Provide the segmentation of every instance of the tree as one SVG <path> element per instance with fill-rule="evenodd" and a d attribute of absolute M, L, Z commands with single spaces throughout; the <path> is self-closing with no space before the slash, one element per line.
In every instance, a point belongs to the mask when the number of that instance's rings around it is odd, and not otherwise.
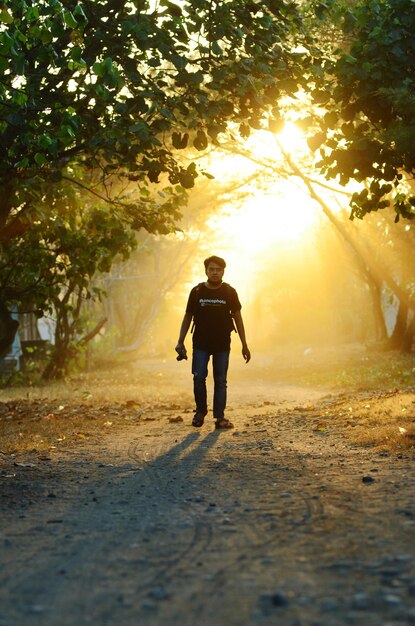
<path fill-rule="evenodd" d="M 176 311 L 183 311 L 176 305 L 181 295 L 177 284 L 182 284 L 185 292 L 183 297 L 187 297 L 187 285 L 193 269 L 195 256 L 199 257 L 205 253 L 206 258 L 211 252 L 212 243 L 208 223 L 230 199 L 236 201 L 248 194 L 247 184 L 251 177 L 238 177 L 238 181 L 200 178 L 195 183 L 195 187 L 183 212 L 183 217 L 180 221 L 180 230 L 167 236 L 142 233 L 138 235 L 138 247 L 125 262 L 116 263 L 108 276 L 104 277 L 108 296 L 104 301 L 109 322 L 107 327 L 116 332 L 113 343 L 116 350 L 127 353 L 146 347 L 152 350 L 160 350 L 161 346 L 166 344 L 166 335 L 171 338 L 165 328 L 169 328 Z M 209 155 L 213 159 L 220 157 L 216 148 L 200 158 L 204 160 L 204 167 L 209 168 Z M 189 150 L 186 154 L 186 159 L 191 162 L 197 158 Z M 176 296 L 172 299 L 168 298 L 173 291 Z"/>
<path fill-rule="evenodd" d="M 83 306 L 85 302 L 99 298 L 104 294 L 92 281 L 98 272 L 108 272 L 116 256 L 127 257 L 136 246 L 135 232 L 126 225 L 124 217 L 117 214 L 113 207 L 106 205 L 100 206 L 93 201 L 87 203 L 78 189 L 63 184 L 51 188 L 42 201 L 46 207 L 54 209 L 40 222 L 34 224 L 24 235 L 1 247 L 0 270 L 0 282 L 2 286 L 2 296 L 6 301 L 17 300 L 24 310 L 36 311 L 40 315 L 50 312 L 56 319 L 55 343 L 52 348 L 50 359 L 44 373 L 44 378 L 60 378 L 66 373 L 70 359 L 76 355 L 81 347 L 92 335 L 88 333 L 83 316 Z"/>
<path fill-rule="evenodd" d="M 314 103 L 320 107 L 319 129 L 310 140 L 310 146 L 320 154 L 319 169 L 328 177 L 338 177 L 342 185 L 354 180 L 363 183 L 361 190 L 354 193 L 351 200 L 351 217 L 363 218 L 366 214 L 386 207 L 393 203 L 397 222 L 401 216 L 411 220 L 415 215 L 415 196 L 412 182 L 415 169 L 415 43 L 414 39 L 415 17 L 412 0 L 366 0 L 354 6 L 344 6 L 339 12 L 339 3 L 332 3 L 333 11 L 325 4 L 326 10 L 320 8 L 320 17 L 333 23 L 334 16 L 341 15 L 341 47 L 336 43 L 328 53 L 321 79 L 316 84 L 313 96 Z"/>
<path fill-rule="evenodd" d="M 108 184 L 110 177 L 119 176 L 135 183 L 142 195 L 147 196 L 149 182 L 159 182 L 161 176 L 168 176 L 171 184 L 191 188 L 197 173 L 195 166 L 182 167 L 174 149 L 184 149 L 190 140 L 201 151 L 232 121 L 243 122 L 241 132 L 246 135 L 251 127 L 257 127 L 263 108 L 276 105 L 279 97 L 293 93 L 304 80 L 303 71 L 309 55 L 298 53 L 294 47 L 305 40 L 299 33 L 300 17 L 295 5 L 278 0 L 209 2 L 186 0 L 179 5 L 167 0 L 159 0 L 154 7 L 148 1 L 85 0 L 81 3 L 59 1 L 39 3 L 12 0 L 0 11 L 0 150 L 0 181 L 3 191 L 0 204 L 0 239 L 6 239 L 25 230 L 34 218 L 31 190 L 38 187 L 39 181 L 53 184 L 65 176 L 68 163 L 99 170 L 110 201 L 114 199 Z M 143 224 L 147 225 L 140 201 L 132 203 Z"/>
<path fill-rule="evenodd" d="M 159 233 L 171 232 L 179 216 L 185 189 L 190 189 L 199 173 L 195 163 L 183 165 L 179 152 L 189 145 L 202 152 L 233 121 L 243 137 L 259 124 L 262 111 L 273 107 L 273 115 L 278 115 L 278 99 L 295 92 L 307 79 L 305 69 L 311 61 L 296 5 L 282 0 L 231 0 L 223 1 L 183 0 L 179 5 L 169 0 L 150 1 L 88 0 L 54 0 L 40 3 L 12 0 L 0 7 L 0 228 L 1 260 L 12 259 L 14 244 L 27 250 L 26 241 L 34 245 L 29 232 L 34 224 L 40 241 L 43 224 L 49 238 L 54 207 L 43 202 L 51 187 L 56 187 L 56 193 L 68 191 L 68 182 L 106 203 L 126 218 L 128 228 Z M 12 293 L 10 288 L 0 291 L 2 307 L 18 301 L 21 285 Z M 26 291 L 31 269 L 21 266 Z M 33 287 L 40 284 L 37 274 Z"/>
<path fill-rule="evenodd" d="M 306 151 L 301 153 L 300 160 L 285 149 L 277 135 L 273 137 L 276 149 L 269 158 L 234 142 L 222 142 L 222 148 L 233 154 L 237 153 L 247 158 L 258 167 L 257 172 L 258 180 L 268 186 L 277 179 L 292 179 L 300 181 L 305 191 L 318 205 L 348 252 L 362 280 L 366 285 L 370 293 L 377 341 L 389 348 L 399 348 L 410 351 L 415 328 L 410 316 L 415 313 L 415 300 L 413 296 L 414 274 L 407 259 L 412 259 L 411 248 L 413 244 L 413 229 L 396 226 L 395 230 L 391 229 L 386 213 L 374 222 L 367 218 L 365 224 L 360 226 L 359 230 L 345 218 L 345 212 L 340 213 L 333 210 L 333 199 L 342 206 L 343 198 L 347 202 L 353 194 L 337 186 L 328 185 L 323 178 L 316 178 L 312 163 L 312 155 Z M 395 337 L 387 342 L 387 332 L 382 304 L 386 290 L 396 298 L 402 310 L 398 320 L 399 339 Z M 285 206 L 284 211 L 291 211 L 293 207 Z"/>
<path fill-rule="evenodd" d="M 19 322 L 13 318 L 10 312 L 4 304 L 0 300 L 0 359 L 4 358 L 8 353 L 12 347 L 16 332 L 19 326 Z"/>

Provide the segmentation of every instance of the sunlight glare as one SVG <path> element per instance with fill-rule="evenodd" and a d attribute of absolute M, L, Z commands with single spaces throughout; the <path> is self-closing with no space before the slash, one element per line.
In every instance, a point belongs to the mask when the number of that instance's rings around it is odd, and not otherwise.
<path fill-rule="evenodd" d="M 252 154 L 258 158 L 274 160 L 281 157 L 281 147 L 286 153 L 300 155 L 309 152 L 305 135 L 295 122 L 287 121 L 281 131 L 275 134 L 269 131 L 262 130 L 253 132 L 249 138 L 245 143 L 246 147 Z"/>
<path fill-rule="evenodd" d="M 228 246 L 237 249 L 251 257 L 263 252 L 270 247 L 281 244 L 293 246 L 301 243 L 316 223 L 317 217 L 316 209 L 313 204 L 302 192 L 291 185 L 286 185 L 285 193 L 257 195 L 239 208 L 232 208 L 227 215 L 215 217 L 212 221 L 216 229 L 226 235 Z"/>
<path fill-rule="evenodd" d="M 276 135 L 277 140 L 279 141 L 283 149 L 287 152 L 291 154 L 299 152 L 304 152 L 308 150 L 306 139 L 303 132 L 301 130 L 294 122 L 286 122 L 282 131 Z"/>

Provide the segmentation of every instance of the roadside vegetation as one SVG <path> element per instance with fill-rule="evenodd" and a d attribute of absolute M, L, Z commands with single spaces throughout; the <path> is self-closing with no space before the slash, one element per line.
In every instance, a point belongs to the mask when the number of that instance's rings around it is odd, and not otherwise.
<path fill-rule="evenodd" d="M 148 360 L 123 362 L 87 373 L 75 375 L 64 383 L 60 382 L 10 387 L 2 391 L 0 407 L 0 450 L 3 455 L 27 453 L 47 455 L 69 445 L 79 445 L 86 441 L 99 440 L 102 436 L 121 428 L 137 429 L 142 421 L 162 420 L 176 422 L 185 427 L 193 411 L 190 384 L 185 391 L 171 374 L 172 365 L 164 360 Z M 338 430 L 353 444 L 380 448 L 387 450 L 414 449 L 415 441 L 415 359 L 413 355 L 366 352 L 354 346 L 341 348 L 317 349 L 305 355 L 300 351 L 282 349 L 274 355 L 258 355 L 257 364 L 236 371 L 234 379 L 252 387 L 259 382 L 269 383 L 269 396 L 272 397 L 273 385 L 290 385 L 311 387 L 326 392 L 322 402 L 298 407 L 304 422 L 323 434 L 329 427 Z M 278 413 L 286 409 L 274 407 L 265 396 L 260 406 L 268 406 L 267 418 L 278 419 Z M 184 376 L 187 383 L 188 370 L 179 370 L 179 377 Z"/>

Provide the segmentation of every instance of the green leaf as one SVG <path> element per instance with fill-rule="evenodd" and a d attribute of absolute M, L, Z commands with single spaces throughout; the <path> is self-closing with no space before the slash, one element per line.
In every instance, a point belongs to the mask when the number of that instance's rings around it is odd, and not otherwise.
<path fill-rule="evenodd" d="M 182 13 L 182 9 L 179 6 L 168 0 L 162 0 L 159 5 L 167 7 L 165 12 L 169 14 L 173 17 L 181 17 Z"/>
<path fill-rule="evenodd" d="M 43 45 L 46 45 L 50 43 L 53 39 L 53 37 L 52 32 L 47 29 L 42 29 L 41 34 L 41 41 Z"/>
<path fill-rule="evenodd" d="M 161 115 L 166 118 L 174 121 L 176 119 L 173 113 L 169 110 L 165 108 L 159 108 L 158 110 Z"/>
<path fill-rule="evenodd" d="M 42 153 L 39 153 L 39 152 L 35 154 L 34 159 L 37 165 L 41 166 L 47 162 L 47 160 L 46 156 Z"/>
<path fill-rule="evenodd" d="M 20 161 L 15 164 L 16 169 L 17 168 L 24 168 L 29 166 L 29 159 L 26 157 L 25 157 Z"/>
<path fill-rule="evenodd" d="M 106 71 L 109 72 L 113 72 L 114 70 L 113 61 L 111 57 L 108 57 L 103 61 L 103 65 Z"/>
<path fill-rule="evenodd" d="M 220 56 L 222 55 L 222 50 L 217 41 L 213 41 L 211 45 L 211 49 L 214 54 Z"/>
<path fill-rule="evenodd" d="M 0 40 L 5 53 L 9 52 L 13 49 L 15 42 L 15 40 L 9 35 L 7 31 L 6 31 L 0 34 Z"/>
<path fill-rule="evenodd" d="M 70 56 L 74 61 L 79 62 L 82 60 L 81 54 L 82 52 L 81 48 L 78 45 L 71 49 Z"/>
<path fill-rule="evenodd" d="M 355 57 L 350 54 L 346 54 L 348 55 L 345 55 L 344 59 L 347 64 L 354 65 L 358 62 L 357 61 L 356 57 Z"/>
<path fill-rule="evenodd" d="M 180 70 L 185 68 L 188 63 L 188 60 L 183 56 L 179 56 L 181 55 L 173 54 L 171 58 L 172 62 L 176 68 L 176 69 Z"/>
<path fill-rule="evenodd" d="M 61 127 L 61 128 L 58 135 L 60 142 L 67 146 L 73 143 L 73 141 L 76 137 L 76 136 L 71 126 L 67 125 L 65 125 Z"/>
<path fill-rule="evenodd" d="M 95 74 L 99 77 L 101 78 L 105 75 L 106 71 L 106 68 L 104 64 L 105 63 L 97 62 L 93 64 L 92 69 Z"/>
<path fill-rule="evenodd" d="M 39 19 L 39 11 L 38 7 L 34 6 L 28 8 L 25 13 L 25 17 L 28 22 L 35 21 Z"/>
<path fill-rule="evenodd" d="M 316 104 L 325 104 L 330 98 L 330 92 L 324 90 L 320 90 L 318 91 L 314 91 L 313 94 L 313 99 Z"/>
<path fill-rule="evenodd" d="M 64 21 L 66 26 L 71 29 L 76 29 L 78 28 L 78 24 L 72 13 L 68 10 L 67 9 L 64 13 Z"/>
<path fill-rule="evenodd" d="M 347 11 L 347 12 L 344 17 L 343 25 L 343 29 L 345 33 L 350 33 L 355 27 L 357 23 L 357 19 L 355 15 L 350 11 Z"/>
<path fill-rule="evenodd" d="M 25 60 L 26 62 L 25 55 L 22 53 L 16 56 L 14 60 L 15 64 L 15 70 L 17 75 L 23 76 L 25 73 Z"/>
<path fill-rule="evenodd" d="M 82 6 L 78 4 L 73 11 L 73 15 L 76 20 L 77 24 L 82 28 L 84 28 L 88 22 L 88 19 L 86 15 L 83 10 Z"/>
<path fill-rule="evenodd" d="M 10 24 L 14 22 L 12 14 L 8 11 L 7 7 L 3 5 L 0 12 L 0 23 L 6 24 Z"/>

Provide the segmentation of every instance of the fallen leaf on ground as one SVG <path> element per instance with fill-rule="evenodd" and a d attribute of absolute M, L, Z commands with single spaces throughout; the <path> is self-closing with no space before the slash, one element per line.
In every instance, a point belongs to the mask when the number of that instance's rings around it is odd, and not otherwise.
<path fill-rule="evenodd" d="M 14 462 L 14 466 L 26 469 L 31 469 L 37 467 L 33 464 L 29 463 L 22 463 Z"/>

